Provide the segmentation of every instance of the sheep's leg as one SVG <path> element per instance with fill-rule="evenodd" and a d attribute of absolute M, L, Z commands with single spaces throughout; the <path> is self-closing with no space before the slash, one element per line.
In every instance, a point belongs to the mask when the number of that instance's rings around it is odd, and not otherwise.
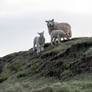
<path fill-rule="evenodd" d="M 53 47 L 53 37 L 51 37 L 51 44 Z"/>
<path fill-rule="evenodd" d="M 35 51 L 35 42 L 33 46 L 33 51 Z"/>
<path fill-rule="evenodd" d="M 40 47 L 39 43 L 37 46 L 37 54 L 39 54 L 41 50 Z"/>
<path fill-rule="evenodd" d="M 61 42 L 61 38 L 62 37 L 58 36 L 58 44 L 62 43 Z"/>
<path fill-rule="evenodd" d="M 41 46 L 41 51 L 44 51 L 44 45 Z"/>
<path fill-rule="evenodd" d="M 43 51 L 43 47 L 41 47 L 41 51 Z"/>
<path fill-rule="evenodd" d="M 64 42 L 65 40 L 65 38 L 63 37 Z"/>
<path fill-rule="evenodd" d="M 66 35 L 67 40 L 70 40 L 68 36 Z"/>
<path fill-rule="evenodd" d="M 37 54 L 41 53 L 40 52 L 40 48 L 37 48 Z"/>
<path fill-rule="evenodd" d="M 54 40 L 54 44 L 57 45 L 57 42 L 55 37 Z"/>

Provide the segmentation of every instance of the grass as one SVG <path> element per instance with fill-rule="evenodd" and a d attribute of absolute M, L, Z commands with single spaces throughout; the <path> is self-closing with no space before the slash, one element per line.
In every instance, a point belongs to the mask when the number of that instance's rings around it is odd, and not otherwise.
<path fill-rule="evenodd" d="M 68 81 L 63 81 L 63 82 L 54 78 L 47 78 L 43 77 L 38 79 L 40 80 L 33 78 L 26 78 L 24 79 L 11 82 L 10 81 L 4 82 L 4 83 L 0 85 L 0 90 L 4 90 L 0 92 L 92 92 L 92 77 L 91 73 L 83 73 L 81 74 L 76 76 L 71 78 L 72 79 L 66 80 Z M 47 90 L 49 91 L 46 91 Z"/>
<path fill-rule="evenodd" d="M 31 51 L 33 50 L 31 49 L 28 51 L 23 51 L 16 53 L 11 54 L 4 57 L 3 58 L 5 61 L 6 62 L 0 74 L 0 80 L 2 81 L 0 84 L 0 92 L 92 92 L 92 74 L 87 72 L 79 74 L 76 74 L 76 71 L 75 73 L 76 75 L 74 76 L 70 66 L 74 63 L 80 62 L 82 57 L 85 55 L 85 57 L 89 56 L 90 58 L 92 55 L 92 48 L 91 50 L 92 42 L 92 38 L 88 38 L 87 37 L 83 38 L 76 38 L 72 39 L 69 41 L 62 42 L 60 45 L 53 47 L 49 44 L 48 45 L 45 49 L 45 51 L 41 52 L 41 54 L 37 56 L 35 52 Z M 59 80 L 59 76 L 60 78 L 62 80 Z M 0 58 L 1 61 L 3 59 L 1 58 Z"/>

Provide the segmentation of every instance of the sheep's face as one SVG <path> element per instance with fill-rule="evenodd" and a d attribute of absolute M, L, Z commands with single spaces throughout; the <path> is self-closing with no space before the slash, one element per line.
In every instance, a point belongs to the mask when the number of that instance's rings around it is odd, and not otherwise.
<path fill-rule="evenodd" d="M 41 35 L 39 36 L 42 37 L 44 36 L 44 31 L 37 34 Z"/>
<path fill-rule="evenodd" d="M 54 25 L 54 19 L 50 20 L 44 22 L 46 22 L 48 27 L 53 27 Z"/>

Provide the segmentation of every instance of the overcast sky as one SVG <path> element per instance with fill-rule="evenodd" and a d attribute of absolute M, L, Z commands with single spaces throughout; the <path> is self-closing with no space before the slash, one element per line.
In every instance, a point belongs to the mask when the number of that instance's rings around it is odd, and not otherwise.
<path fill-rule="evenodd" d="M 0 0 L 0 57 L 8 54 L 11 53 L 24 50 L 28 50 L 28 49 L 32 48 L 33 43 L 33 39 L 37 34 L 37 32 L 45 31 L 46 42 L 50 42 L 50 37 L 48 33 L 48 30 L 46 25 L 45 20 L 48 20 L 54 18 L 56 22 L 68 22 L 72 27 L 72 29 L 73 37 L 77 37 L 92 36 L 92 0 Z"/>

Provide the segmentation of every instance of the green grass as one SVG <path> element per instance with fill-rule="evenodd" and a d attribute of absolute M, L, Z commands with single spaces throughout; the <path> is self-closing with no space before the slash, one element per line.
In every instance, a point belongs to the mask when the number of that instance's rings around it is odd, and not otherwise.
<path fill-rule="evenodd" d="M 0 85 L 0 90 L 4 90 L 1 92 L 91 92 L 92 90 L 92 77 L 91 73 L 83 73 L 81 74 L 76 76 L 71 78 L 72 79 L 66 80 L 68 81 L 63 81 L 63 82 L 60 80 L 58 80 L 54 78 L 47 78 L 43 77 L 38 79 L 34 77 L 35 78 L 26 78 L 21 80 L 13 81 L 12 82 L 9 80 Z M 49 91 L 46 91 L 47 90 Z"/>
<path fill-rule="evenodd" d="M 92 42 L 92 38 L 89 38 L 85 37 L 83 38 L 76 38 L 72 39 L 69 41 L 62 42 L 60 45 L 53 47 L 49 44 L 48 43 L 48 47 L 45 48 L 45 51 L 41 52 L 41 54 L 37 56 L 35 52 L 31 51 L 33 50 L 31 49 L 27 51 L 23 51 L 16 53 L 10 54 L 4 57 L 2 57 L 6 59 L 6 62 L 0 74 L 0 82 L 1 80 L 0 87 L 0 92 L 92 92 L 92 74 L 87 72 L 79 74 L 75 74 L 77 73 L 75 71 L 74 75 L 70 67 L 73 63 L 75 63 L 80 62 L 82 57 L 85 55 L 85 57 L 91 57 L 92 55 L 92 48 L 91 50 Z M 60 78 L 62 80 L 59 80 L 59 76 Z M 2 59 L 1 57 L 0 60 Z"/>

